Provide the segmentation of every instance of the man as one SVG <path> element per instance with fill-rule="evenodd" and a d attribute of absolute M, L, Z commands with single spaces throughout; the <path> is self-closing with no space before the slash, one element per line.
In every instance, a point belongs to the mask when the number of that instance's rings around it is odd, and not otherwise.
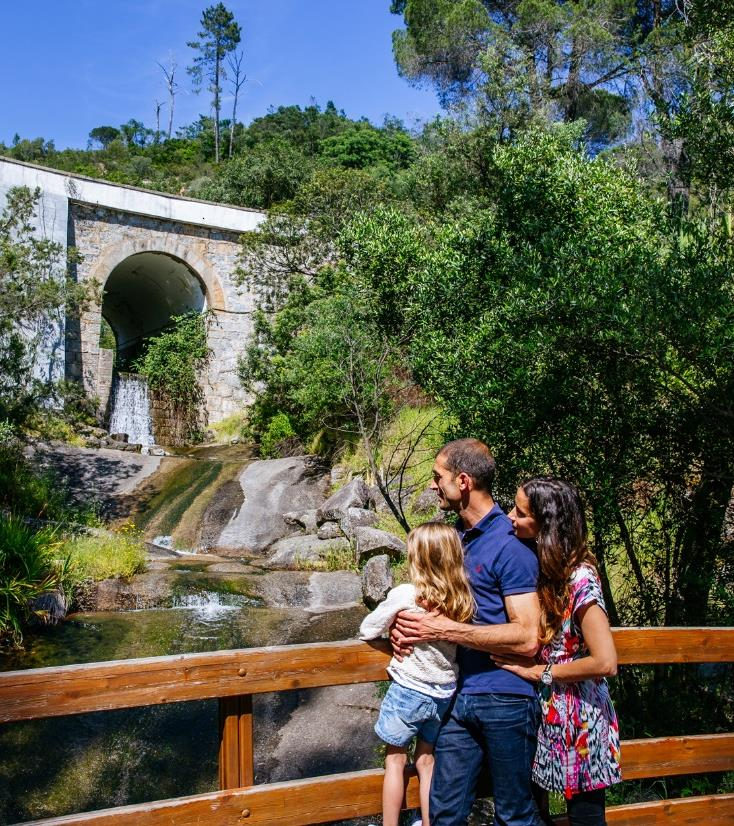
<path fill-rule="evenodd" d="M 510 521 L 491 496 L 495 462 L 487 446 L 476 439 L 462 439 L 446 444 L 435 459 L 432 487 L 438 496 L 441 509 L 458 514 L 457 528 L 465 548 L 465 565 L 477 605 L 475 624 L 460 624 L 434 611 L 427 614 L 400 613 L 396 620 L 392 640 L 399 653 L 418 641 L 447 640 L 458 644 L 459 684 L 452 711 L 442 727 L 435 750 L 435 761 L 430 804 L 432 826 L 457 826 L 465 824 L 475 798 L 479 773 L 486 759 L 492 776 L 496 826 L 536 826 L 540 821 L 532 794 L 530 778 L 538 724 L 538 708 L 533 685 L 494 664 L 488 652 L 509 652 L 532 656 L 537 650 L 540 611 L 536 590 L 538 564 L 534 552 L 514 536 Z"/>

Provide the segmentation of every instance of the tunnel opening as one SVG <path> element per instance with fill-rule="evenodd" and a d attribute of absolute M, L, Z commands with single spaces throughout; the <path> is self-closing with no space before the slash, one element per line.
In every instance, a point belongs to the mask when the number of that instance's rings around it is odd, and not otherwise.
<path fill-rule="evenodd" d="M 142 252 L 128 257 L 112 270 L 104 287 L 102 317 L 112 330 L 115 343 L 115 371 L 125 371 L 141 353 L 146 340 L 160 333 L 169 326 L 173 317 L 190 312 L 205 312 L 207 304 L 206 292 L 197 274 L 184 262 L 166 253 Z"/>

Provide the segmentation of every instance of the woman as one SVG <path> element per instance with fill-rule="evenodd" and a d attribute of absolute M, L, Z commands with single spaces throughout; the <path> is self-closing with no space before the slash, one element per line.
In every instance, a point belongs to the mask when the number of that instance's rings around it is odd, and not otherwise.
<path fill-rule="evenodd" d="M 566 796 L 569 821 L 572 826 L 603 826 L 605 822 L 605 788 L 621 780 L 618 723 L 604 677 L 616 674 L 617 658 L 606 612 L 595 559 L 587 546 L 587 530 L 582 503 L 576 489 L 561 479 L 538 477 L 523 484 L 517 491 L 514 508 L 509 515 L 517 538 L 536 540 L 540 570 L 538 592 L 542 610 L 540 662 L 530 665 L 504 654 L 493 657 L 502 667 L 538 684 L 542 715 L 532 779 L 543 789 L 562 793 Z"/>

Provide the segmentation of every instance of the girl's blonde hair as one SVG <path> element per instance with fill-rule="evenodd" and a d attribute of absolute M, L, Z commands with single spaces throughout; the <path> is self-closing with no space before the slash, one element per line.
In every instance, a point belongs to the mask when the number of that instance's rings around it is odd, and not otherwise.
<path fill-rule="evenodd" d="M 412 530 L 407 537 L 407 555 L 409 576 L 416 589 L 416 599 L 426 603 L 455 621 L 466 622 L 471 620 L 475 611 L 475 604 L 464 568 L 463 549 L 455 528 L 439 523 L 426 523 Z"/>

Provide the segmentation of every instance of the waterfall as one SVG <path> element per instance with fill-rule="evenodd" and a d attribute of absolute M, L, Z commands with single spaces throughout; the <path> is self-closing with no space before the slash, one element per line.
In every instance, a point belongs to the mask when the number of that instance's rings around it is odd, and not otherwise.
<path fill-rule="evenodd" d="M 142 376 L 131 373 L 120 373 L 115 376 L 112 394 L 112 400 L 109 433 L 124 433 L 128 435 L 128 443 L 133 444 L 140 444 L 144 447 L 154 444 L 149 396 L 147 382 Z"/>

